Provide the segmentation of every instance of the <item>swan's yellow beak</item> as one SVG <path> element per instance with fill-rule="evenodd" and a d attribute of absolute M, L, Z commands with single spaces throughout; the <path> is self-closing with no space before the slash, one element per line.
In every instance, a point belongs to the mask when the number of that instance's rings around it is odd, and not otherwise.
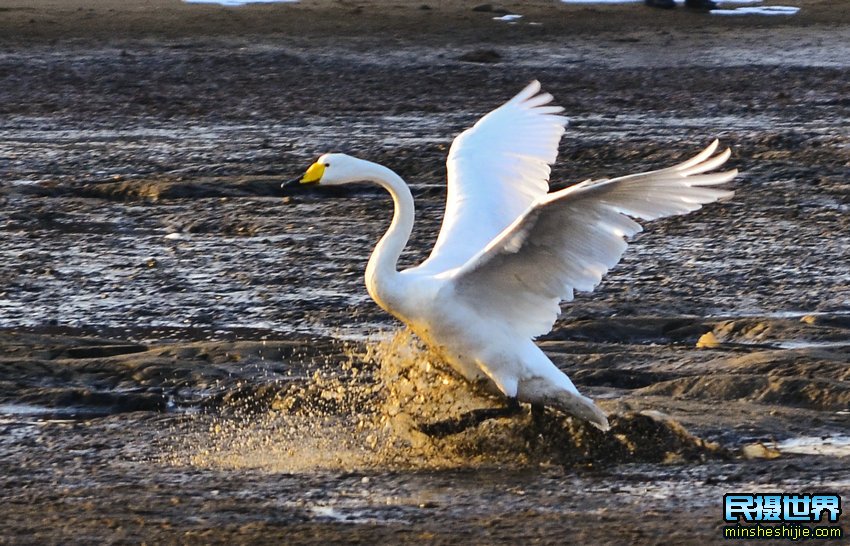
<path fill-rule="evenodd" d="M 307 184 L 318 183 L 321 179 L 324 173 L 325 169 L 325 164 L 317 162 L 311 165 L 300 180 L 300 184 Z"/>

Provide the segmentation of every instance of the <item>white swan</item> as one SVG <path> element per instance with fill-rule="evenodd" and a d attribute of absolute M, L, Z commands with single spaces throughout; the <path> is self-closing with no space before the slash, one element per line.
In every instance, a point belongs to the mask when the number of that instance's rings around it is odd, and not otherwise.
<path fill-rule="evenodd" d="M 553 96 L 542 92 L 536 80 L 508 102 L 482 118 L 454 140 L 448 155 L 448 197 L 441 230 L 431 255 L 421 265 L 399 272 L 396 265 L 414 224 L 414 203 L 408 186 L 396 173 L 381 165 L 338 153 L 323 154 L 297 183 L 329 186 L 369 180 L 382 186 L 391 194 L 395 209 L 391 225 L 374 250 L 366 268 L 365 280 L 369 294 L 382 308 L 409 326 L 422 340 L 471 383 L 481 381 L 505 395 L 515 409 L 519 400 L 534 407 L 549 406 L 586 420 L 602 430 L 608 429 L 607 417 L 591 400 L 580 394 L 569 378 L 559 370 L 532 340 L 550 331 L 560 311 L 559 302 L 572 300 L 574 291 L 592 291 L 605 273 L 619 261 L 627 246 L 625 239 L 643 229 L 631 217 L 648 220 L 690 212 L 704 205 L 733 195 L 732 191 L 711 187 L 734 179 L 737 170 L 703 175 L 723 164 L 730 156 L 729 150 L 714 156 L 717 140 L 694 158 L 670 168 L 610 179 L 590 180 L 548 194 L 548 178 L 567 119 L 558 115 L 563 109 L 550 104 Z"/>

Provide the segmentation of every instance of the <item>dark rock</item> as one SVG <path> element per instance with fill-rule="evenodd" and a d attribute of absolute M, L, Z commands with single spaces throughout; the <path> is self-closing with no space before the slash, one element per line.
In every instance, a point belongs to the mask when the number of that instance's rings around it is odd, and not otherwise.
<path fill-rule="evenodd" d="M 468 52 L 458 57 L 458 60 L 477 63 L 498 63 L 502 58 L 501 54 L 494 50 L 490 49 L 480 49 Z"/>
<path fill-rule="evenodd" d="M 575 383 L 587 386 L 601 386 L 630 389 L 641 388 L 663 381 L 671 380 L 674 374 L 647 371 L 611 369 L 607 369 L 590 370 L 580 369 L 572 374 Z"/>
<path fill-rule="evenodd" d="M 511 11 L 499 6 L 495 6 L 492 4 L 483 4 L 473 7 L 472 11 L 478 12 L 491 13 L 500 15 L 511 14 Z"/>

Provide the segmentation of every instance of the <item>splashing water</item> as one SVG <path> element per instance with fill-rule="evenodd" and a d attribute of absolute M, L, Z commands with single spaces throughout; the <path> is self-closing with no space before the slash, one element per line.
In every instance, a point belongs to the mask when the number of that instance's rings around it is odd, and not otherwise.
<path fill-rule="evenodd" d="M 188 417 L 171 458 L 194 466 L 236 468 L 263 468 L 271 471 L 298 472 L 321 469 L 353 470 L 374 467 L 447 467 L 470 463 L 469 459 L 450 447 L 460 438 L 439 440 L 430 438 L 417 430 L 418 424 L 445 419 L 473 409 L 498 406 L 499 401 L 475 391 L 465 380 L 440 366 L 436 357 L 417 342 L 409 331 L 402 330 L 384 340 L 360 346 L 343 346 L 347 359 L 334 368 L 327 366 L 315 371 L 310 378 L 260 386 L 246 396 L 233 396 L 214 414 L 206 413 Z"/>
<path fill-rule="evenodd" d="M 292 473 L 322 470 L 411 469 L 454 468 L 508 463 L 519 466 L 550 461 L 569 465 L 642 460 L 668 461 L 703 456 L 718 449 L 688 434 L 675 423 L 660 421 L 644 415 L 612 416 L 612 433 L 607 435 L 555 412 L 547 412 L 544 422 L 534 422 L 527 414 L 492 420 L 447 438 L 436 438 L 420 433 L 417 426 L 452 418 L 474 409 L 502 406 L 505 402 L 480 391 L 447 368 L 406 329 L 383 340 L 361 346 L 343 345 L 344 360 L 333 358 L 309 377 L 252 386 L 248 392 L 238 391 L 213 411 L 187 416 L 178 427 L 167 459 L 173 463 L 208 468 L 250 468 Z"/>

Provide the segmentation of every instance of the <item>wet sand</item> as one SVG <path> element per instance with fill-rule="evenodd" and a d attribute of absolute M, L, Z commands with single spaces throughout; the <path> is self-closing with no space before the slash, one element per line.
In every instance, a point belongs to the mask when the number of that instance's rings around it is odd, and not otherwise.
<path fill-rule="evenodd" d="M 0 497 L 0 543 L 517 543 L 721 543 L 721 505 L 724 492 L 831 491 L 847 496 L 850 315 L 848 195 L 850 172 L 849 10 L 838 1 L 782 2 L 804 8 L 794 17 L 725 17 L 624 6 L 566 6 L 550 1 L 503 4 L 525 17 L 512 26 L 461 3 L 310 2 L 231 9 L 158 1 L 136 6 L 106 1 L 0 3 Z M 595 293 L 579 295 L 540 346 L 612 416 L 615 432 L 606 436 L 556 415 L 499 420 L 447 440 L 431 440 L 416 432 L 415 424 L 498 402 L 471 391 L 403 335 L 389 341 L 398 326 L 368 299 L 361 278 L 369 252 L 390 221 L 389 199 L 374 189 L 284 192 L 278 188 L 326 150 L 341 150 L 388 165 L 412 184 L 418 208 L 417 227 L 403 262 L 412 265 L 427 255 L 442 216 L 445 154 L 453 136 L 534 78 L 538 78 L 572 118 L 551 180 L 556 188 L 584 179 L 670 165 L 718 137 L 733 149 L 736 197 L 685 217 L 651 223 Z M 720 341 L 714 348 L 695 348 L 708 331 Z"/>

